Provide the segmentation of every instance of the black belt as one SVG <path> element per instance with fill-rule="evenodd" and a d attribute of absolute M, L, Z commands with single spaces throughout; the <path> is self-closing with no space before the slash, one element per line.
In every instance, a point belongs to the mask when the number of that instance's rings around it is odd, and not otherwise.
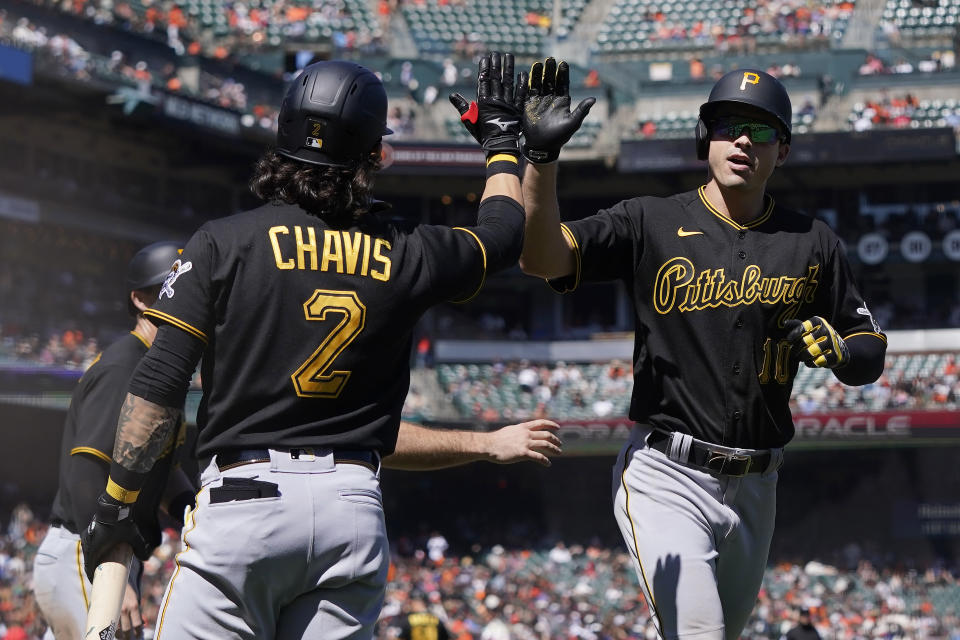
<path fill-rule="evenodd" d="M 693 440 L 686 463 L 706 470 L 731 476 L 740 477 L 752 473 L 764 473 L 770 465 L 772 454 L 768 449 L 755 452 L 741 452 L 737 453 L 724 451 L 708 443 L 697 440 Z M 647 439 L 648 446 L 669 456 L 671 433 L 653 429 Z"/>
<path fill-rule="evenodd" d="M 78 535 L 78 531 L 77 531 L 75 526 L 65 521 L 55 518 L 50 523 L 51 527 L 60 527 L 75 535 Z"/>
<path fill-rule="evenodd" d="M 216 454 L 217 467 L 222 471 L 244 465 L 270 461 L 270 452 L 265 449 L 251 449 L 249 450 L 231 450 Z M 379 461 L 379 455 L 373 450 L 342 450 L 338 449 L 333 451 L 333 458 L 335 463 L 348 463 L 366 465 L 376 472 Z M 314 451 L 319 451 L 323 449 L 297 448 L 289 449 L 289 454 L 292 459 L 297 459 L 302 455 L 314 455 Z"/>

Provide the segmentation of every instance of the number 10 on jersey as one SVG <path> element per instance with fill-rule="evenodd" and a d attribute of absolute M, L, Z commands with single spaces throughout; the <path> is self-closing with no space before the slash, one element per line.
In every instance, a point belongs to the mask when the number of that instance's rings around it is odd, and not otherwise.
<path fill-rule="evenodd" d="M 790 377 L 789 362 L 791 347 L 791 342 L 784 340 L 775 342 L 770 338 L 766 338 L 763 347 L 763 361 L 759 377 L 760 384 L 766 384 L 771 382 L 771 369 L 773 369 L 773 380 L 780 384 L 786 384 Z"/>

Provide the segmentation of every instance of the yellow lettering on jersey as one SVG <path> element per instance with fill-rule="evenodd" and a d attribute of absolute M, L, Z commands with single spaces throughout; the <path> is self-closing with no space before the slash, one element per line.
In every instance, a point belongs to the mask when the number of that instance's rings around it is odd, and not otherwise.
<path fill-rule="evenodd" d="M 378 280 L 385 281 L 389 281 L 391 266 L 391 261 L 389 257 L 382 254 L 381 251 L 384 247 L 388 251 L 392 248 L 390 243 L 384 239 L 378 238 L 375 242 L 373 253 L 373 259 L 383 265 L 383 271 L 371 270 L 370 273 L 371 277 Z"/>
<path fill-rule="evenodd" d="M 275 226 L 267 230 L 274 255 L 277 268 L 283 270 L 287 270 L 294 269 L 295 265 L 293 259 L 284 260 L 279 247 L 278 234 L 288 235 L 290 230 L 285 226 Z"/>
<path fill-rule="evenodd" d="M 361 264 L 361 275 L 365 276 L 368 274 L 370 250 L 370 236 L 364 234 L 363 239 L 363 252 Z"/>
<path fill-rule="evenodd" d="M 436 625 L 438 622 L 438 618 L 430 613 L 409 613 L 408 620 L 411 626 L 430 625 Z"/>
<path fill-rule="evenodd" d="M 748 265 L 739 280 L 727 280 L 724 268 L 697 271 L 691 260 L 683 257 L 675 257 L 665 262 L 659 270 L 654 284 L 653 297 L 654 309 L 661 314 L 668 314 L 674 307 L 678 299 L 682 301 L 677 308 L 681 312 L 696 311 L 723 306 L 732 307 L 757 303 L 770 305 L 783 304 L 787 308 L 780 314 L 780 320 L 795 317 L 801 303 L 813 303 L 818 284 L 819 265 L 808 266 L 806 275 L 800 277 L 782 276 L 765 277 L 758 265 Z"/>
<path fill-rule="evenodd" d="M 356 275 L 356 268 L 359 257 L 359 253 L 361 244 L 361 236 L 363 235 L 358 232 L 352 233 L 342 232 L 342 237 L 344 250 L 346 274 Z"/>
<path fill-rule="evenodd" d="M 674 306 L 679 289 L 683 288 L 693 280 L 695 271 L 691 261 L 682 257 L 678 257 L 671 260 L 662 265 L 656 277 L 653 295 L 655 309 L 662 314 L 667 314 Z"/>
<path fill-rule="evenodd" d="M 337 273 L 344 273 L 344 267 L 340 233 L 333 230 L 324 230 L 324 244 L 323 255 L 321 265 L 321 271 L 328 271 L 330 262 L 335 263 Z"/>
<path fill-rule="evenodd" d="M 317 250 L 315 229 L 312 227 L 307 227 L 308 243 L 303 243 L 302 230 L 300 226 L 294 226 L 297 249 L 297 268 L 301 270 L 305 269 L 305 254 L 310 253 L 310 270 L 317 270 Z"/>

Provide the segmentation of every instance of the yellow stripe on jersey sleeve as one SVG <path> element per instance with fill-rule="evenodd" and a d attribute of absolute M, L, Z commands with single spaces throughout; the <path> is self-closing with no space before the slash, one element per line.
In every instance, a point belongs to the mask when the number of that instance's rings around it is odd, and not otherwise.
<path fill-rule="evenodd" d="M 153 317 L 163 322 L 173 325 L 202 340 L 205 344 L 209 342 L 205 333 L 199 329 L 182 320 L 171 315 L 154 309 L 147 309 L 143 314 L 148 317 Z"/>
<path fill-rule="evenodd" d="M 70 455 L 74 455 L 82 453 L 88 454 L 100 459 L 109 464 L 112 462 L 111 457 L 105 453 L 91 447 L 76 447 L 70 450 Z"/>
<path fill-rule="evenodd" d="M 480 282 L 476 290 L 469 296 L 463 299 L 451 301 L 457 303 L 464 303 L 470 301 L 479 294 L 483 287 L 485 280 L 487 268 L 487 258 L 485 246 L 476 234 L 471 230 L 461 227 L 455 227 L 452 229 L 467 233 L 474 238 L 480 248 L 482 257 L 482 272 Z"/>

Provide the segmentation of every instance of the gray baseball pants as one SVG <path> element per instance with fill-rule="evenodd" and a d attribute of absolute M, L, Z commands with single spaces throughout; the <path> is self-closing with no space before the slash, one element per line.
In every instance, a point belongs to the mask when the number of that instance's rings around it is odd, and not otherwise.
<path fill-rule="evenodd" d="M 282 639 L 365 640 L 372 637 L 384 596 L 389 555 L 378 472 L 360 464 L 334 463 L 332 452 L 322 449 L 295 459 L 287 452 L 270 450 L 270 462 L 247 464 L 220 471 L 214 458 L 202 474 L 196 509 L 189 513 L 182 534 L 183 550 L 177 555 L 175 571 L 164 595 L 156 630 L 156 640 L 209 639 Z M 219 489 L 229 477 L 277 484 L 277 496 L 218 502 Z"/>
<path fill-rule="evenodd" d="M 662 639 L 669 640 L 736 640 L 744 628 L 759 593 L 774 527 L 778 460 L 763 472 L 734 477 L 706 471 L 674 461 L 645 443 L 652 429 L 637 424 L 618 458 L 613 471 L 612 486 L 615 516 L 628 549 L 633 558 L 641 588 Z"/>
<path fill-rule="evenodd" d="M 51 526 L 37 551 L 33 567 L 33 588 L 35 597 L 45 620 L 52 630 L 57 640 L 80 640 L 84 634 L 91 583 L 86 579 L 79 537 L 62 526 Z"/>

